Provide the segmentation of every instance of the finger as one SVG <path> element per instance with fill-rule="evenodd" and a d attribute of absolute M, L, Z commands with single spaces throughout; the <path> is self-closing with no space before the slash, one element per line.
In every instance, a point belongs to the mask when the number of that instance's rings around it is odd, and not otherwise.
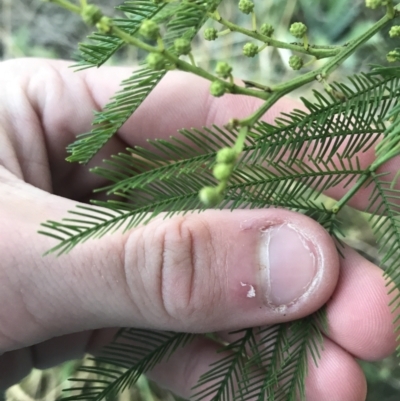
<path fill-rule="evenodd" d="M 0 273 L 0 352 L 38 343 L 52 337 L 89 329 L 132 326 L 183 331 L 205 332 L 262 325 L 295 319 L 308 314 L 320 307 L 330 296 L 336 284 L 338 273 L 338 259 L 334 245 L 328 234 L 316 223 L 307 217 L 282 210 L 210 211 L 163 220 L 162 216 L 123 235 L 115 234 L 78 246 L 67 255 L 57 258 L 53 256 L 41 257 L 55 242 L 36 233 L 40 223 L 48 218 L 58 220 L 74 206 L 73 202 L 50 195 L 20 182 L 8 185 L 3 183 L 0 210 L 2 225 L 0 248 L 2 257 Z"/>
<path fill-rule="evenodd" d="M 351 355 L 332 342 L 326 339 L 324 343 L 324 347 L 317 368 L 310 356 L 308 363 L 309 371 L 306 381 L 306 401 L 364 401 L 366 396 L 366 382 L 361 369 Z M 186 399 L 191 399 L 198 389 L 193 389 L 202 375 L 211 369 L 210 365 L 223 358 L 226 354 L 216 353 L 221 347 L 208 339 L 199 339 L 188 346 L 175 352 L 168 361 L 156 366 L 149 376 L 163 386 Z M 210 394 L 205 400 L 211 400 L 214 394 Z M 250 382 L 248 387 L 252 387 Z"/>
<path fill-rule="evenodd" d="M 74 199 L 82 199 L 103 182 L 98 177 L 89 173 L 87 166 L 65 163 L 67 145 L 73 142 L 78 134 L 90 131 L 93 118 L 93 110 L 101 110 L 118 89 L 120 82 L 131 74 L 131 69 L 116 67 L 103 67 L 99 69 L 91 69 L 76 73 L 69 68 L 71 63 L 62 61 L 30 59 L 28 60 L 14 60 L 0 63 L 0 84 L 7 102 L 0 103 L 0 115 L 3 121 L 3 138 L 10 138 L 7 143 L 3 143 L 0 163 L 20 178 L 42 189 L 52 190 L 59 195 Z M 199 127 L 215 124 L 224 125 L 233 117 L 238 118 L 248 116 L 261 102 L 257 99 L 241 96 L 227 95 L 219 99 L 209 96 L 209 82 L 193 75 L 179 72 L 170 72 L 160 83 L 118 133 L 91 162 L 88 167 L 100 164 L 102 159 L 124 150 L 128 146 L 148 146 L 147 139 L 164 138 L 177 134 L 178 129 L 190 127 Z M 281 110 L 290 108 L 295 102 L 288 100 L 284 100 L 265 114 L 266 120 L 272 123 Z"/>
<path fill-rule="evenodd" d="M 327 305 L 327 310 L 329 326 L 329 338 L 360 359 L 375 360 L 383 358 L 393 353 L 396 347 L 396 336 L 393 321 L 396 316 L 389 306 L 390 301 L 396 296 L 397 290 L 388 296 L 387 282 L 384 278 L 382 270 L 365 259 L 352 249 L 346 248 L 342 262 L 341 272 L 337 288 Z"/>
<path fill-rule="evenodd" d="M 329 328 L 327 336 L 345 350 L 358 358 L 365 360 L 376 360 L 381 359 L 393 353 L 397 345 L 395 329 L 393 322 L 396 316 L 396 312 L 392 312 L 389 304 L 396 295 L 397 291 L 388 295 L 387 281 L 384 279 L 382 270 L 362 257 L 356 252 L 347 246 L 343 252 L 344 256 L 341 260 L 341 269 L 338 284 L 332 296 L 327 303 L 326 311 Z M 231 342 L 237 339 L 226 333 L 222 333 L 224 340 Z"/>
<path fill-rule="evenodd" d="M 2 143 L 2 149 L 11 148 L 6 161 L 0 154 L 0 162 L 15 174 L 31 184 L 49 190 L 53 183 L 55 193 L 74 199 L 86 199 L 93 189 L 104 183 L 100 178 L 88 172 L 88 168 L 64 162 L 66 146 L 74 141 L 78 134 L 89 131 L 94 111 L 102 109 L 119 87 L 119 83 L 131 74 L 131 70 L 119 67 L 104 67 L 75 73 L 69 68 L 70 63 L 65 61 L 28 59 L 30 61 L 14 60 L 0 63 L 0 84 L 5 94 L 4 98 L 14 100 L 0 105 L 0 113 L 5 114 L 3 128 L 11 138 L 7 143 Z M 148 146 L 147 139 L 168 138 L 181 128 L 226 124 L 232 117 L 241 118 L 250 115 L 260 104 L 260 99 L 229 94 L 217 99 L 209 94 L 209 82 L 191 74 L 172 71 L 165 77 L 118 133 L 91 162 L 89 166 L 101 164 L 101 160 L 130 146 Z M 302 107 L 298 102 L 285 98 L 272 107 L 262 118 L 271 124 L 281 112 Z M 360 209 L 366 208 L 371 190 L 371 186 L 361 189 L 350 199 L 349 204 Z M 391 182 L 400 164 L 400 156 L 379 167 L 378 172 L 390 172 L 386 179 Z M 375 156 L 373 147 L 358 155 L 361 168 L 367 168 L 373 161 Z M 340 184 L 325 193 L 339 199 L 349 190 Z M 339 166 L 338 156 L 348 147 L 346 140 L 332 160 Z M 51 184 L 46 168 L 48 162 L 52 172 Z M 31 127 L 30 131 L 25 129 L 27 121 Z M 43 180 L 43 176 L 47 176 L 47 183 L 43 185 Z M 68 178 L 68 187 L 64 184 Z"/>
<path fill-rule="evenodd" d="M 0 164 L 20 178 L 36 187 L 75 199 L 85 197 L 99 182 L 98 177 L 88 173 L 88 168 L 65 162 L 66 146 L 74 141 L 77 135 L 90 130 L 94 110 L 99 110 L 103 105 L 97 104 L 88 88 L 83 74 L 74 73 L 70 68 L 71 63 L 51 60 L 28 59 L 30 60 L 12 60 L 0 63 L 0 83 L 3 95 L 0 105 L 0 119 L 2 123 L 0 127 Z M 129 75 L 129 70 L 122 68 L 115 68 L 110 76 L 99 82 L 107 97 L 111 96 L 118 86 L 118 82 Z M 122 150 L 126 147 L 116 136 L 105 148 L 105 154 L 114 153 Z M 82 185 L 88 181 L 92 182 L 90 187 Z"/>
<path fill-rule="evenodd" d="M 47 369 L 73 359 L 82 359 L 85 353 L 89 353 L 95 355 L 99 353 L 100 349 L 111 342 L 118 330 L 116 329 L 104 329 L 102 330 L 86 331 L 55 337 L 38 344 L 10 351 L 0 355 L 0 391 L 5 390 L 11 386 L 21 381 L 33 368 L 40 369 Z"/>
<path fill-rule="evenodd" d="M 323 349 L 321 352 L 321 358 L 318 362 L 317 367 L 310 356 L 308 361 L 309 371 L 306 381 L 306 400 L 309 401 L 340 401 L 344 400 L 349 401 L 365 401 L 367 393 L 367 386 L 365 377 L 360 367 L 351 355 L 329 339 L 325 339 Z"/>

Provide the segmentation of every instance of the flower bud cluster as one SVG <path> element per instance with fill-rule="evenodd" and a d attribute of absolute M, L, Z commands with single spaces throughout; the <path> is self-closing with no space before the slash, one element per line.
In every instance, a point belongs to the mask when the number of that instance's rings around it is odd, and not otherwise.
<path fill-rule="evenodd" d="M 389 36 L 392 38 L 400 37 L 400 26 L 396 25 L 398 26 L 392 26 L 389 32 Z"/>
<path fill-rule="evenodd" d="M 290 33 L 295 37 L 299 39 L 302 39 L 305 35 L 307 32 L 307 26 L 301 22 L 294 22 L 290 27 Z"/>
<path fill-rule="evenodd" d="M 166 65 L 166 60 L 164 56 L 162 54 L 158 53 L 150 53 L 147 57 L 146 59 L 147 65 L 150 69 L 156 70 L 156 71 L 165 69 Z"/>
<path fill-rule="evenodd" d="M 221 149 L 217 152 L 216 159 L 217 163 L 233 164 L 236 160 L 237 156 L 237 151 L 232 148 L 226 147 Z"/>
<path fill-rule="evenodd" d="M 210 207 L 214 206 L 221 202 L 223 198 L 221 193 L 217 187 L 207 186 L 200 190 L 199 195 L 200 200 L 205 206 Z"/>
<path fill-rule="evenodd" d="M 228 63 L 224 62 L 218 62 L 216 66 L 215 71 L 216 75 L 220 77 L 225 79 L 231 76 L 232 72 L 232 68 Z"/>
<path fill-rule="evenodd" d="M 237 151 L 233 148 L 226 147 L 221 149 L 217 152 L 216 163 L 213 169 L 213 174 L 215 178 L 219 181 L 227 181 L 229 178 L 233 170 L 235 161 L 236 161 L 238 155 Z"/>
<path fill-rule="evenodd" d="M 219 97 L 223 96 L 226 92 L 226 85 L 222 82 L 218 80 L 214 80 L 216 81 L 213 81 L 210 87 L 210 93 L 215 97 Z"/>
<path fill-rule="evenodd" d="M 388 62 L 393 62 L 400 61 L 400 52 L 397 48 L 396 50 L 390 51 L 387 55 L 386 57 Z"/>
<path fill-rule="evenodd" d="M 174 48 L 178 56 L 179 55 L 188 55 L 191 51 L 191 45 L 190 41 L 184 38 L 179 38 L 174 41 Z"/>
<path fill-rule="evenodd" d="M 304 63 L 303 59 L 300 57 L 296 55 L 292 55 L 289 59 L 289 66 L 294 70 L 299 70 L 303 67 Z"/>
<path fill-rule="evenodd" d="M 96 23 L 96 28 L 97 28 L 99 32 L 106 34 L 110 33 L 112 29 L 112 19 L 108 17 L 104 16 Z"/>
<path fill-rule="evenodd" d="M 259 49 L 258 46 L 253 43 L 249 42 L 244 45 L 243 50 L 242 50 L 244 55 L 247 57 L 253 57 L 256 55 L 257 55 Z"/>
<path fill-rule="evenodd" d="M 254 8 L 254 4 L 252 1 L 248 0 L 240 0 L 239 3 L 239 10 L 245 14 L 249 14 L 253 12 Z"/>
<path fill-rule="evenodd" d="M 141 25 L 139 29 L 139 33 L 146 38 L 154 40 L 158 38 L 160 34 L 160 29 L 157 23 L 151 20 L 144 20 Z"/>
<path fill-rule="evenodd" d="M 217 152 L 216 159 L 216 163 L 213 169 L 213 175 L 218 181 L 225 182 L 227 181 L 232 173 L 234 166 L 234 164 L 238 156 L 237 151 L 233 148 L 226 147 L 221 149 Z M 221 187 L 215 187 L 207 186 L 200 191 L 199 196 L 202 203 L 207 206 L 214 206 L 222 201 L 223 197 L 221 191 Z"/>
<path fill-rule="evenodd" d="M 205 40 L 209 41 L 213 41 L 217 39 L 218 35 L 218 31 L 214 28 L 206 28 L 204 32 L 204 36 Z"/>
<path fill-rule="evenodd" d="M 274 32 L 274 28 L 271 24 L 265 23 L 261 25 L 260 29 L 260 33 L 263 35 L 270 37 L 272 36 Z"/>

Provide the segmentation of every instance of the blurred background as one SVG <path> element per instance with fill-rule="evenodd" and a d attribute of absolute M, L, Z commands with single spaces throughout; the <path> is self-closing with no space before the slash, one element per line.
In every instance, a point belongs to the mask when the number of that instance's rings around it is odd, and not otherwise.
<path fill-rule="evenodd" d="M 39 57 L 77 59 L 77 45 L 91 32 L 77 16 L 54 5 L 37 0 L 0 0 L 0 60 L 24 57 Z M 255 0 L 259 24 L 266 22 L 275 25 L 275 37 L 285 41 L 294 41 L 287 29 L 292 22 L 301 21 L 307 24 L 311 43 L 322 45 L 344 44 L 362 32 L 380 17 L 379 13 L 365 9 L 364 0 Z M 272 84 L 285 81 L 296 74 L 287 66 L 291 51 L 268 48 L 252 60 L 241 56 L 243 44 L 249 41 L 240 34 L 232 33 L 214 42 L 206 42 L 200 38 L 195 39 L 194 54 L 197 63 L 203 67 L 212 68 L 216 61 L 224 59 L 233 64 L 235 77 L 258 81 L 264 84 Z M 36 370 L 21 383 L 2 395 L 9 401 L 53 400 L 59 397 L 68 377 L 76 371 L 82 361 L 73 361 L 56 368 L 43 371 Z M 368 381 L 369 394 L 367 401 L 398 401 L 400 397 L 400 376 L 399 359 L 394 356 L 374 363 L 360 362 Z M 354 73 L 368 70 L 369 64 L 385 63 L 385 54 L 395 46 L 385 31 L 375 37 L 339 68 L 331 79 L 345 81 L 345 77 Z M 345 209 L 342 216 L 346 224 L 346 241 L 374 263 L 379 262 L 373 237 L 364 214 Z M 121 394 L 120 401 L 141 401 L 174 400 L 173 396 L 143 377 L 134 388 Z M 134 66 L 146 56 L 135 49 L 128 47 L 115 54 L 108 64 Z M 225 0 L 220 12 L 224 17 L 250 28 L 250 18 L 237 12 L 237 0 Z M 115 15 L 114 6 L 121 4 L 122 0 L 92 0 L 108 15 Z M 291 95 L 312 97 L 311 89 L 322 89 L 317 82 Z M 314 68 L 324 61 L 318 61 L 310 67 Z"/>

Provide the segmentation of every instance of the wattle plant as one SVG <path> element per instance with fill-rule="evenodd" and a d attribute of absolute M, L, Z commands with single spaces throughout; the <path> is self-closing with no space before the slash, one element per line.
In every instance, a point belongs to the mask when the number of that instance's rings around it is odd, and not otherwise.
<path fill-rule="evenodd" d="M 115 230 L 130 230 L 166 211 L 166 217 L 212 207 L 223 209 L 281 207 L 307 214 L 320 223 L 336 240 L 340 253 L 342 224 L 337 215 L 360 190 L 371 187 L 367 209 L 380 251 L 386 276 L 400 291 L 400 192 L 394 189 L 395 181 L 379 170 L 388 160 L 400 154 L 400 67 L 372 66 L 370 71 L 332 82 L 330 76 L 343 62 L 372 37 L 391 26 L 389 33 L 395 43 L 400 34 L 400 26 L 395 25 L 400 10 L 393 0 L 366 0 L 366 6 L 385 15 L 353 40 L 342 46 L 320 46 L 309 42 L 307 25 L 297 21 L 290 26 L 293 44 L 274 38 L 275 27 L 264 21 L 266 16 L 257 15 L 257 5 L 249 0 L 239 0 L 236 11 L 248 15 L 249 28 L 239 26 L 224 18 L 217 10 L 222 0 L 132 0 L 124 2 L 117 8 L 125 14 L 124 18 L 105 17 L 98 7 L 83 0 L 78 5 L 65 0 L 49 0 L 80 15 L 84 21 L 98 29 L 80 49 L 79 69 L 102 66 L 120 47 L 131 45 L 148 53 L 142 66 L 126 80 L 107 106 L 95 115 L 93 131 L 81 134 L 68 148 L 70 162 L 87 163 L 136 110 L 169 70 L 177 69 L 195 74 L 209 80 L 211 94 L 218 97 L 228 93 L 255 97 L 263 101 L 259 109 L 242 120 L 233 116 L 229 125 L 205 127 L 201 130 L 182 129 L 179 139 L 152 141 L 147 149 L 137 147 L 113 156 L 106 163 L 109 167 L 93 168 L 92 172 L 108 180 L 109 184 L 101 190 L 111 197 L 109 201 L 94 200 L 92 205 L 76 207 L 65 220 L 45 222 L 41 232 L 56 239 L 59 243 L 48 252 L 65 253 L 84 241 L 102 236 Z M 328 328 L 325 312 L 321 310 L 299 321 L 260 328 L 249 328 L 241 331 L 236 342 L 220 347 L 228 352 L 200 378 L 194 398 L 217 401 L 248 400 L 292 401 L 305 398 L 305 381 L 309 356 L 318 364 L 323 334 Z M 98 401 L 114 397 L 161 361 L 192 340 L 194 335 L 186 333 L 160 332 L 128 328 L 122 329 L 94 366 L 81 368 L 97 374 L 96 378 L 86 380 L 81 387 L 71 389 L 68 399 Z M 268 46 L 287 49 L 293 53 L 288 64 L 299 73 L 292 79 L 274 86 L 245 80 L 242 86 L 234 82 L 234 70 L 226 59 L 219 61 L 212 72 L 198 66 L 192 53 L 192 39 L 214 40 L 230 32 L 239 32 L 250 39 L 243 47 L 243 57 L 256 57 Z M 314 81 L 320 82 L 321 91 L 315 91 L 313 99 L 302 99 L 304 108 L 280 116 L 272 126 L 261 119 L 265 112 L 286 94 Z M 347 190 L 342 198 L 333 203 L 322 195 L 339 184 Z M 369 166 L 360 166 L 357 155 L 375 147 L 375 159 Z M 386 55 L 389 62 L 400 62 L 400 49 L 395 48 Z M 313 68 L 314 60 L 326 60 L 318 68 Z M 400 306 L 398 296 L 392 303 L 393 310 Z"/>

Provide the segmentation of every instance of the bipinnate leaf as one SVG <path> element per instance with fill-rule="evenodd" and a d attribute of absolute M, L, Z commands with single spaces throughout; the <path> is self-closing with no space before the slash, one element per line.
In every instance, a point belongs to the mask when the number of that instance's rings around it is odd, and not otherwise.
<path fill-rule="evenodd" d="M 121 88 L 104 108 L 102 112 L 96 114 L 93 122 L 94 128 L 89 132 L 79 135 L 76 141 L 68 146 L 67 150 L 70 155 L 67 159 L 72 162 L 86 163 L 97 153 L 128 119 L 165 75 L 166 70 L 156 71 L 145 68 L 141 68 L 121 84 Z M 172 46 L 175 37 L 184 37 L 191 41 L 207 19 L 208 10 L 213 10 L 222 0 L 195 0 L 190 2 L 181 2 L 166 25 L 167 31 L 164 40 L 167 46 Z M 135 0 L 126 2 L 120 8 L 129 16 L 125 19 L 114 19 L 115 24 L 130 33 L 135 34 L 143 20 L 155 17 L 162 11 L 165 3 L 155 6 L 151 0 Z M 101 34 L 97 33 L 91 37 L 95 39 L 95 44 L 80 46 L 83 59 L 83 66 L 92 65 L 98 66 L 106 61 L 121 45 L 121 41 L 110 34 Z"/>

